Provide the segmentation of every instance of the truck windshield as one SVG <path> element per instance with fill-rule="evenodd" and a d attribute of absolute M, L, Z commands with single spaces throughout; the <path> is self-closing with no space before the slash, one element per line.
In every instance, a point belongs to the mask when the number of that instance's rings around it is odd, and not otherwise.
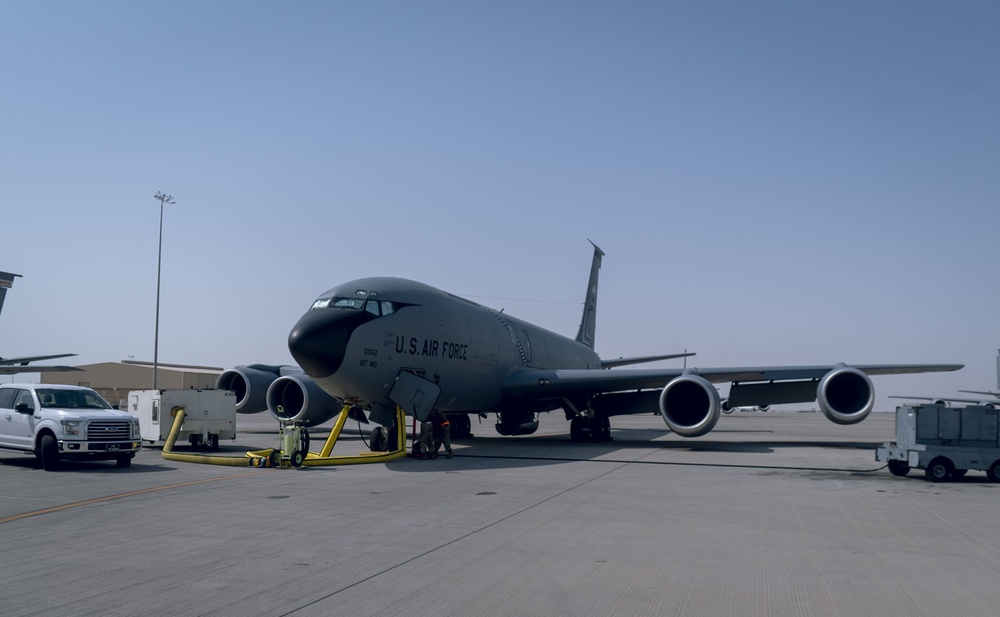
<path fill-rule="evenodd" d="M 93 409 L 111 409 L 110 405 L 99 395 L 94 391 L 88 390 L 37 389 L 36 392 L 40 403 L 43 408 L 70 408 Z"/>

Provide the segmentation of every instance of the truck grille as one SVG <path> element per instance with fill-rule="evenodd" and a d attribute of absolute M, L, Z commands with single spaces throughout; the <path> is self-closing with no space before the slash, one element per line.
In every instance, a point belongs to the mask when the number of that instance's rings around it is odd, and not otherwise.
<path fill-rule="evenodd" d="M 129 440 L 131 436 L 130 431 L 130 423 L 127 421 L 93 421 L 89 423 L 87 430 L 87 437 L 88 441 L 102 441 Z"/>

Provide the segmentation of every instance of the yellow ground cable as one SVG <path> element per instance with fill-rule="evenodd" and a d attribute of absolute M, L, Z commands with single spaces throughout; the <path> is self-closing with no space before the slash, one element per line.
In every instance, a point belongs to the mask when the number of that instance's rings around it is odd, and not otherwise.
<path fill-rule="evenodd" d="M 174 418 L 174 422 L 162 450 L 163 459 L 174 461 L 243 467 L 262 467 L 267 466 L 268 455 L 271 451 L 249 452 L 244 456 L 234 457 L 178 453 L 173 452 L 173 447 L 184 420 L 185 412 L 182 407 L 175 407 L 170 411 Z"/>
<path fill-rule="evenodd" d="M 329 454 L 346 418 L 348 409 L 345 405 L 331 435 L 320 454 L 308 453 L 302 466 L 321 466 L 344 465 L 386 462 L 400 458 L 404 458 L 406 454 L 405 442 L 406 438 L 405 423 L 405 414 L 402 409 L 397 407 L 397 447 L 395 451 L 387 452 L 366 452 L 356 455 L 332 456 L 322 456 L 323 452 Z"/>

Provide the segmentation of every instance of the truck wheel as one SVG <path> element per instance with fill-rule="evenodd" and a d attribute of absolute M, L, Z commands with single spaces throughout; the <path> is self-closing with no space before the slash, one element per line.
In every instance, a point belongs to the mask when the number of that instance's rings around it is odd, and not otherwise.
<path fill-rule="evenodd" d="M 902 477 L 907 475 L 910 469 L 908 465 L 902 461 L 896 460 L 888 460 L 888 468 L 890 472 L 895 476 Z"/>
<path fill-rule="evenodd" d="M 55 437 L 49 433 L 42 436 L 40 444 L 40 457 L 44 471 L 54 471 L 58 469 L 60 464 L 58 446 Z"/>
<path fill-rule="evenodd" d="M 1000 482 L 1000 459 L 992 463 L 986 472 L 989 481 L 995 483 Z"/>
<path fill-rule="evenodd" d="M 132 461 L 132 456 L 121 456 L 116 459 L 116 468 L 130 468 Z"/>
<path fill-rule="evenodd" d="M 925 469 L 925 474 L 928 479 L 935 482 L 941 482 L 948 481 L 951 477 L 954 470 L 954 466 L 948 458 L 940 457 L 932 460 Z"/>

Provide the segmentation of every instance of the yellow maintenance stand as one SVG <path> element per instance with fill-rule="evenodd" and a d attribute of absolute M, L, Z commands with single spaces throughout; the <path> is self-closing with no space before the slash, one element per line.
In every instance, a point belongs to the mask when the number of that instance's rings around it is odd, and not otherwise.
<path fill-rule="evenodd" d="M 279 449 L 269 449 L 257 451 L 249 451 L 242 457 L 207 455 L 173 452 L 174 444 L 183 424 L 185 410 L 178 406 L 171 410 L 174 422 L 162 450 L 163 459 L 183 462 L 248 467 L 273 467 L 284 468 L 360 464 L 385 462 L 406 456 L 406 439 L 405 412 L 398 405 L 396 421 L 397 431 L 396 449 L 388 452 L 364 452 L 354 455 L 330 456 L 347 418 L 351 406 L 344 405 L 330 434 L 319 453 L 308 452 L 308 437 L 304 434 L 305 429 L 292 423 L 281 423 L 279 431 Z"/>

